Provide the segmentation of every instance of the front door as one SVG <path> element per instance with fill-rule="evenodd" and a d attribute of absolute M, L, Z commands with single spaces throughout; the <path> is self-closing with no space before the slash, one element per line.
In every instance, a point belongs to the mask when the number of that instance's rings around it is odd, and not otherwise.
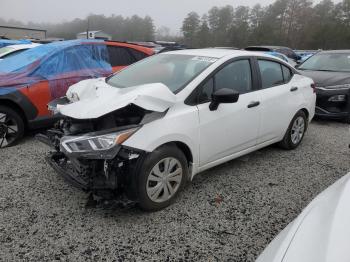
<path fill-rule="evenodd" d="M 199 94 L 199 105 L 197 106 L 199 111 L 200 128 L 200 167 L 201 167 L 256 145 L 257 138 L 260 119 L 260 112 L 258 92 L 254 88 L 251 63 L 249 59 L 243 59 L 234 61 L 226 65 L 221 69 L 204 84 Z M 212 92 L 221 88 L 226 88 L 233 89 L 241 95 L 236 103 L 224 104 L 220 104 L 217 110 L 210 111 L 209 106 Z"/>

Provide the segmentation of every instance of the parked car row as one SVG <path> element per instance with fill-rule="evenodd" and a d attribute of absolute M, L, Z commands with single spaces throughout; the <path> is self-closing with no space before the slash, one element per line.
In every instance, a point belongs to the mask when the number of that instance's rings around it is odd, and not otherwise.
<path fill-rule="evenodd" d="M 49 162 L 54 169 L 74 185 L 105 198 L 113 197 L 119 193 L 127 194 L 128 198 L 139 203 L 142 208 L 148 210 L 158 210 L 167 206 L 173 201 L 187 181 L 191 181 L 196 174 L 217 165 L 266 146 L 276 143 L 287 149 L 294 149 L 301 143 L 309 123 L 314 115 L 316 98 L 313 81 L 309 78 L 303 76 L 287 63 L 262 53 L 222 49 L 194 49 L 163 53 L 150 57 L 108 77 L 82 81 L 70 87 L 65 98 L 56 100 L 49 105 L 52 110 L 64 117 L 56 127 L 48 131 L 47 136 L 41 135 L 39 139 L 52 147 L 54 151 L 49 158 Z"/>
<path fill-rule="evenodd" d="M 198 173 L 230 160 L 275 143 L 288 150 L 295 149 L 303 140 L 309 123 L 315 115 L 350 121 L 350 51 L 323 51 L 315 53 L 295 69 L 290 61 L 296 62 L 302 58 L 289 48 L 268 46 L 254 46 L 241 50 L 225 48 L 189 49 L 170 43 L 162 47 L 182 50 L 166 52 L 160 47 L 162 43 L 129 43 L 94 40 L 73 40 L 42 45 L 26 44 L 19 46 L 7 46 L 9 53 L 2 52 L 6 58 L 0 62 L 0 148 L 15 144 L 22 136 L 26 128 L 46 127 L 55 123 L 45 134 L 37 135 L 38 139 L 51 147 L 52 151 L 47 158 L 53 169 L 73 185 L 86 191 L 107 199 L 123 194 L 146 210 L 160 210 L 173 202 L 187 182 L 192 180 Z M 326 257 L 334 261 L 344 261 L 348 254 L 346 247 L 348 232 L 341 227 L 349 217 L 348 212 L 339 212 L 339 207 L 344 208 L 348 194 L 344 189 L 348 183 L 348 175 L 330 188 L 307 207 L 300 216 L 283 231 L 260 256 L 258 261 L 313 261 L 319 261 Z"/>

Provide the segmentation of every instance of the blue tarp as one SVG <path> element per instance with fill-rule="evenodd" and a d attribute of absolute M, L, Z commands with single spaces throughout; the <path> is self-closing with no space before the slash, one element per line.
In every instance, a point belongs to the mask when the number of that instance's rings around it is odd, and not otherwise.
<path fill-rule="evenodd" d="M 69 40 L 42 45 L 27 50 L 17 55 L 4 60 L 0 61 L 0 87 L 19 86 L 36 83 L 44 80 L 49 81 L 49 84 L 53 98 L 64 94 L 68 86 L 83 79 L 106 76 L 112 73 L 112 68 L 109 62 L 109 57 L 107 47 L 102 40 Z"/>
<path fill-rule="evenodd" d="M 108 53 L 106 45 L 102 44 L 104 41 L 78 40 L 71 40 L 69 41 L 56 42 L 29 49 L 13 57 L 0 61 L 0 75 L 25 74 L 35 70 L 37 75 L 46 79 L 50 79 L 63 73 L 85 70 L 91 76 L 95 76 L 95 71 L 96 69 L 98 74 L 101 70 L 111 72 L 113 71 L 110 65 Z"/>
<path fill-rule="evenodd" d="M 40 69 L 43 77 L 52 76 L 57 72 L 64 72 L 85 69 L 92 69 L 96 68 L 110 70 L 111 72 L 111 67 L 109 63 L 109 59 L 106 45 L 102 45 L 103 41 L 89 40 L 72 40 L 66 41 L 56 42 L 39 46 L 25 51 L 15 56 L 2 61 L 0 61 L 0 74 L 26 71 L 28 66 L 34 67 L 33 63 L 37 64 L 41 61 L 44 62 Z M 84 44 L 94 43 L 92 45 L 84 45 Z M 49 64 L 52 66 L 46 66 L 43 64 Z"/>
<path fill-rule="evenodd" d="M 31 44 L 31 41 L 27 40 L 12 40 L 0 39 L 0 48 L 11 45 L 26 44 Z"/>

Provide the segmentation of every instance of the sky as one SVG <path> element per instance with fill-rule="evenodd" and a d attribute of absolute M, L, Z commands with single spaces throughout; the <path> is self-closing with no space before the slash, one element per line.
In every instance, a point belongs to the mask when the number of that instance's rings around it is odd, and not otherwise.
<path fill-rule="evenodd" d="M 53 23 L 71 20 L 75 18 L 83 18 L 92 13 L 97 14 L 103 14 L 107 16 L 113 14 L 125 16 L 131 16 L 135 14 L 142 16 L 148 15 L 152 17 L 157 27 L 164 26 L 168 27 L 174 32 L 178 31 L 181 26 L 183 20 L 189 12 L 194 11 L 201 15 L 205 13 L 213 6 L 222 6 L 229 5 L 236 6 L 241 5 L 252 6 L 259 3 L 264 6 L 273 3 L 275 0 L 181 0 L 90 0 L 1 0 L 0 17 L 6 19 L 13 19 L 25 22 L 31 21 L 36 22 L 53 22 Z M 334 0 L 335 3 L 341 0 Z M 316 3 L 320 0 L 314 0 Z"/>

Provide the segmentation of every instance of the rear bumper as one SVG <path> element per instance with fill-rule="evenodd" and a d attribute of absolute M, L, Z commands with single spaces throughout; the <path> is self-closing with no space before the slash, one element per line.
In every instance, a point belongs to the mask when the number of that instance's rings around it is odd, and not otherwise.
<path fill-rule="evenodd" d="M 317 88 L 316 91 L 317 98 L 316 101 L 316 106 L 315 115 L 319 117 L 334 119 L 344 119 L 350 117 L 350 89 L 333 89 Z M 345 97 L 344 101 L 329 101 L 330 98 L 337 95 L 344 95 Z"/>

